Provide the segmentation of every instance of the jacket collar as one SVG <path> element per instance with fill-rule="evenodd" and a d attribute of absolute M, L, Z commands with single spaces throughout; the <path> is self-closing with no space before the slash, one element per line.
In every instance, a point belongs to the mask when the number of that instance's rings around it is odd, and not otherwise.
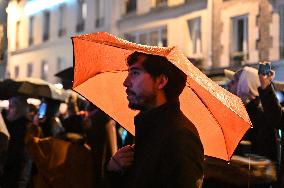
<path fill-rule="evenodd" d="M 162 124 L 159 122 L 163 122 L 166 120 L 164 120 L 167 116 L 167 114 L 171 114 L 180 110 L 179 100 L 175 100 L 166 103 L 158 107 L 151 110 L 145 112 L 141 112 L 135 116 L 134 120 L 136 133 L 136 136 L 143 134 L 149 130 L 155 129 L 160 124 Z"/>

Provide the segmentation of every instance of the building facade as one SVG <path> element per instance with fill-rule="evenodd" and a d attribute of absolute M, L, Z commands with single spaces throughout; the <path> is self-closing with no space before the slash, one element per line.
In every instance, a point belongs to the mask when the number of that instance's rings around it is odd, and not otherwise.
<path fill-rule="evenodd" d="M 41 78 L 54 83 L 59 81 L 54 77 L 54 73 L 73 65 L 72 45 L 70 37 L 78 34 L 102 31 L 106 31 L 131 41 L 143 44 L 161 46 L 177 46 L 190 58 L 194 58 L 196 66 L 204 70 L 211 70 L 224 67 L 237 66 L 256 63 L 261 60 L 267 60 L 274 61 L 283 59 L 284 55 L 284 0 L 278 0 L 51 0 L 13 0 L 9 2 L 8 13 L 8 37 L 9 41 L 8 50 L 8 71 L 12 78 L 29 76 Z"/>
<path fill-rule="evenodd" d="M 8 71 L 12 78 L 25 77 L 37 77 L 55 83 L 59 81 L 53 74 L 73 65 L 73 54 L 71 37 L 75 35 L 100 31 L 107 31 L 115 34 L 115 28 L 113 15 L 115 11 L 111 8 L 112 3 L 111 0 L 99 0 L 95 1 L 89 0 L 15 0 L 9 2 L 8 11 L 8 50 L 9 58 Z"/>

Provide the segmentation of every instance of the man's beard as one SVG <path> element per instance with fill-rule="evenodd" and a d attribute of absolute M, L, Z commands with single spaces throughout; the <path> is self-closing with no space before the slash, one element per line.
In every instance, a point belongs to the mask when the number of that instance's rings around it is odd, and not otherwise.
<path fill-rule="evenodd" d="M 146 110 L 150 108 L 148 107 L 154 106 L 154 105 L 156 102 L 156 95 L 151 94 L 151 95 L 136 97 L 138 96 L 135 97 L 139 99 L 135 100 L 137 101 L 137 103 L 133 103 L 129 101 L 128 107 L 133 110 L 147 111 Z"/>

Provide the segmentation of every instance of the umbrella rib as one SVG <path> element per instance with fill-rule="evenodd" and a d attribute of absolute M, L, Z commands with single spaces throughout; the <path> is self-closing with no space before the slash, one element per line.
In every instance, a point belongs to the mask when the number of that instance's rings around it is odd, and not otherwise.
<path fill-rule="evenodd" d="M 213 114 L 208 107 L 204 102 L 204 100 L 202 100 L 203 99 L 199 97 L 199 96 L 194 89 L 189 86 L 187 87 L 190 87 L 195 94 L 202 102 L 203 105 L 207 108 L 211 115 L 215 120 L 219 126 L 224 136 L 224 133 L 222 127 L 221 127 L 219 122 L 218 121 L 214 116 Z M 228 153 L 228 149 L 225 137 L 224 140 L 226 148 L 227 156 L 230 155 Z"/>

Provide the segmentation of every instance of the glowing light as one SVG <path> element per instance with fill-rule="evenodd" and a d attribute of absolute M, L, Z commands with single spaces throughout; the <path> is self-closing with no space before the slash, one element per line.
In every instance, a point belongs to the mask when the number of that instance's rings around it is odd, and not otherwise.
<path fill-rule="evenodd" d="M 280 103 L 284 102 L 284 94 L 282 92 L 278 91 L 275 92 L 277 98 Z"/>
<path fill-rule="evenodd" d="M 28 1 L 26 5 L 25 6 L 25 12 L 28 16 L 31 15 L 35 14 L 39 12 L 53 7 L 59 5 L 63 3 L 66 3 L 71 1 L 73 0 L 31 0 L 33 1 Z"/>
<path fill-rule="evenodd" d="M 63 85 L 60 83 L 55 84 L 53 85 L 58 89 L 63 89 Z"/>

